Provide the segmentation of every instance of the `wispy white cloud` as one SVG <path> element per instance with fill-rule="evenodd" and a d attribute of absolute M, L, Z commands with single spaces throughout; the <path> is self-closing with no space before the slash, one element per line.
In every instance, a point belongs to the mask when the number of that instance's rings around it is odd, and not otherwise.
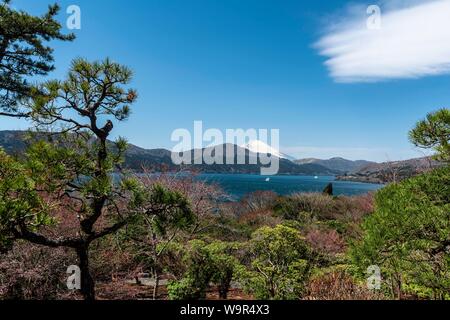
<path fill-rule="evenodd" d="M 381 6 L 381 29 L 367 29 L 367 7 L 353 7 L 344 15 L 342 21 L 327 23 L 327 30 L 315 45 L 321 55 L 327 57 L 325 64 L 329 70 L 331 77 L 338 82 L 373 82 L 394 79 L 418 78 L 428 76 L 450 74 L 450 0 L 418 1 L 401 2 L 397 0 Z"/>

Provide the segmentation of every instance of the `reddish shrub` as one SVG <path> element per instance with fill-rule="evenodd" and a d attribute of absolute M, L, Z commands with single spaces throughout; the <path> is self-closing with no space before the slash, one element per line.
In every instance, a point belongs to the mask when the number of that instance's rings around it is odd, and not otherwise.
<path fill-rule="evenodd" d="M 342 253 L 345 249 L 345 243 L 339 234 L 334 230 L 322 230 L 314 228 L 307 233 L 306 238 L 307 242 L 311 245 L 312 248 L 320 252 L 325 254 L 334 255 L 338 253 Z"/>
<path fill-rule="evenodd" d="M 373 212 L 374 200 L 373 192 L 361 195 L 355 196 L 340 196 L 336 198 L 334 209 L 335 213 L 334 217 L 338 219 L 344 220 L 352 222 L 358 223 L 362 221 L 363 217 Z"/>
<path fill-rule="evenodd" d="M 362 286 L 355 283 L 351 276 L 342 271 L 336 271 L 313 278 L 310 282 L 307 287 L 308 294 L 302 299 L 309 300 L 374 300 L 383 299 L 382 295 L 374 292 Z"/>
<path fill-rule="evenodd" d="M 239 223 L 245 224 L 252 227 L 257 228 L 264 226 L 269 226 L 273 227 L 281 223 L 282 219 L 273 216 L 273 212 L 270 210 L 262 210 L 258 211 L 249 211 L 243 214 L 239 218 Z"/>
<path fill-rule="evenodd" d="M 246 211 L 264 211 L 272 208 L 278 198 L 277 194 L 271 191 L 257 191 L 247 194 L 241 201 L 243 206 Z"/>
<path fill-rule="evenodd" d="M 66 284 L 67 275 L 66 272 L 69 265 L 74 264 L 74 258 L 71 253 L 61 248 L 50 248 L 29 244 L 31 243 L 17 243 L 8 254 L 0 256 L 0 297 L 3 299 L 52 299 L 69 297 L 76 293 L 67 289 Z"/>

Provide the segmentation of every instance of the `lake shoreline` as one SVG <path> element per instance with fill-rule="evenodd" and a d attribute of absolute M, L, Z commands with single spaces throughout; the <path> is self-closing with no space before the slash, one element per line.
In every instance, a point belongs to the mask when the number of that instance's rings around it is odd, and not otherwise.
<path fill-rule="evenodd" d="M 266 176 L 247 174 L 203 174 L 194 175 L 196 179 L 209 183 L 214 183 L 220 186 L 225 192 L 238 199 L 240 199 L 250 193 L 260 191 L 271 191 L 281 195 L 287 195 L 295 193 L 322 192 L 330 182 L 333 186 L 333 195 L 339 195 L 350 196 L 363 194 L 380 189 L 385 185 L 381 184 L 376 184 L 364 182 L 346 181 L 337 180 L 335 176 L 315 176 L 293 175 L 286 175 Z"/>

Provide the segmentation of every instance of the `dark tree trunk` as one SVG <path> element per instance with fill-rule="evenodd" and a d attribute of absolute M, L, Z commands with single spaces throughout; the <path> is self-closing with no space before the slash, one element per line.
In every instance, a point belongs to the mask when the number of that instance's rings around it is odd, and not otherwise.
<path fill-rule="evenodd" d="M 155 282 L 153 290 L 153 294 L 152 295 L 153 300 L 156 300 L 158 297 L 159 279 L 159 274 L 157 270 L 155 269 L 153 274 Z"/>
<path fill-rule="evenodd" d="M 153 292 L 152 296 L 153 300 L 156 300 L 158 295 L 159 279 L 159 277 L 158 256 L 156 247 L 157 243 L 157 237 L 156 233 L 152 233 L 152 246 L 153 266 L 153 275 L 155 282 L 153 289 Z"/>
<path fill-rule="evenodd" d="M 79 247 L 76 249 L 79 260 L 79 265 L 81 273 L 81 293 L 85 300 L 95 300 L 95 286 L 94 282 L 90 273 L 89 267 L 88 246 L 86 245 Z"/>
<path fill-rule="evenodd" d="M 220 285 L 219 288 L 219 298 L 222 299 L 226 300 L 227 298 L 228 293 L 229 289 L 229 285 Z"/>
<path fill-rule="evenodd" d="M 272 279 L 270 279 L 270 282 L 269 295 L 271 299 L 275 297 L 275 287 L 274 283 Z"/>
<path fill-rule="evenodd" d="M 231 282 L 233 274 L 233 272 L 229 271 L 231 272 L 227 272 L 227 274 L 225 278 L 219 285 L 218 288 L 219 293 L 219 297 L 226 300 L 231 286 Z"/>

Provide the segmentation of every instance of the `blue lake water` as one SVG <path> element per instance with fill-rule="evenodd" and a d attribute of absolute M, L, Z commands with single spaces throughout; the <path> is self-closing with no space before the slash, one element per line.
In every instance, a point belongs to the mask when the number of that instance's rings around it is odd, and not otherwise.
<path fill-rule="evenodd" d="M 248 193 L 261 190 L 275 192 L 281 195 L 285 195 L 297 192 L 322 192 L 328 183 L 333 182 L 333 195 L 357 195 L 380 189 L 384 185 L 376 184 L 364 183 L 345 181 L 336 181 L 334 176 L 318 176 L 317 178 L 313 176 L 296 176 L 298 175 L 272 176 L 268 177 L 259 175 L 241 174 L 200 174 L 196 178 L 211 183 L 216 183 L 221 186 L 223 190 L 229 194 L 234 198 L 238 199 Z"/>

